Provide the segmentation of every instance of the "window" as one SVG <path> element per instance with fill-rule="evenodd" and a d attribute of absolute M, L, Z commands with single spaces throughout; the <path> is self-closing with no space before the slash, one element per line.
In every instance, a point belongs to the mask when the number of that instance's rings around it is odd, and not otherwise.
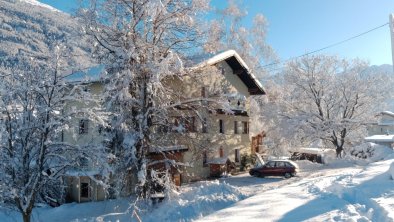
<path fill-rule="evenodd" d="M 81 194 L 80 192 L 80 197 L 83 198 L 89 198 L 89 183 L 81 183 L 80 190 Z"/>
<path fill-rule="evenodd" d="M 268 162 L 265 166 L 269 168 L 271 168 L 275 167 L 275 162 Z"/>
<path fill-rule="evenodd" d="M 219 122 L 219 133 L 225 134 L 224 133 L 224 124 L 223 120 L 220 119 Z"/>
<path fill-rule="evenodd" d="M 207 161 L 208 157 L 207 156 L 207 152 L 206 149 L 203 153 L 203 165 L 204 167 L 208 166 Z"/>
<path fill-rule="evenodd" d="M 285 162 L 285 166 L 288 167 L 293 167 L 293 165 L 289 164 L 291 163 Z"/>
<path fill-rule="evenodd" d="M 89 166 L 89 159 L 85 157 L 81 157 L 79 160 L 79 164 L 81 167 L 85 167 Z"/>
<path fill-rule="evenodd" d="M 283 162 L 276 162 L 276 167 L 280 167 L 281 168 L 285 167 L 285 163 Z"/>
<path fill-rule="evenodd" d="M 223 147 L 220 147 L 219 150 L 219 156 L 221 159 L 224 155 L 224 151 Z"/>
<path fill-rule="evenodd" d="M 167 125 L 161 125 L 159 126 L 157 131 L 160 133 L 168 133 L 169 131 L 169 126 Z"/>
<path fill-rule="evenodd" d="M 207 97 L 206 88 L 207 87 L 202 87 L 201 90 L 201 96 L 202 98 L 206 98 Z"/>
<path fill-rule="evenodd" d="M 202 133 L 208 133 L 207 126 L 207 120 L 205 117 L 202 122 Z"/>
<path fill-rule="evenodd" d="M 249 131 L 248 126 L 248 122 L 245 121 L 241 123 L 243 123 L 243 134 L 248 134 Z"/>
<path fill-rule="evenodd" d="M 186 120 L 185 129 L 186 127 L 187 132 L 196 132 L 195 123 L 195 117 L 187 117 Z"/>
<path fill-rule="evenodd" d="M 180 122 L 180 117 L 172 117 L 171 126 L 172 124 L 171 131 L 171 132 L 180 133 L 180 128 L 181 130 L 180 126 L 181 122 L 180 124 L 181 120 Z"/>
<path fill-rule="evenodd" d="M 235 162 L 240 162 L 240 154 L 239 149 L 235 149 Z"/>
<path fill-rule="evenodd" d="M 87 134 L 88 132 L 89 125 L 88 123 L 90 122 L 86 119 L 82 119 L 81 121 L 80 119 L 79 126 L 79 134 Z"/>
<path fill-rule="evenodd" d="M 100 125 L 98 127 L 98 133 L 101 134 L 102 134 L 104 130 L 104 126 Z"/>
<path fill-rule="evenodd" d="M 234 121 L 234 134 L 238 134 L 238 121 Z"/>

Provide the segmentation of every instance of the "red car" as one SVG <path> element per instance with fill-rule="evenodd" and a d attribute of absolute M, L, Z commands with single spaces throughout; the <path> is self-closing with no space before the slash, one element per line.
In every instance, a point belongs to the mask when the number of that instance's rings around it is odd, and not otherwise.
<path fill-rule="evenodd" d="M 298 165 L 295 163 L 291 161 L 287 160 L 271 160 L 262 166 L 250 169 L 249 174 L 252 176 L 262 177 L 267 176 L 284 176 L 285 178 L 289 178 L 296 175 L 298 171 Z"/>

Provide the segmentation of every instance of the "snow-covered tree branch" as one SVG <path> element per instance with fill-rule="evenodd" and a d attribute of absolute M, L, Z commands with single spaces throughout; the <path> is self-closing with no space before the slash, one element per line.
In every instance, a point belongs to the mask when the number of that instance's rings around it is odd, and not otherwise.
<path fill-rule="evenodd" d="M 58 45 L 50 59 L 44 62 L 33 58 L 19 58 L 26 59 L 26 66 L 0 67 L 9 74 L 1 77 L 0 84 L 0 107 L 1 111 L 0 122 L 0 159 L 2 163 L 0 167 L 2 172 L 0 179 L 0 199 L 3 205 L 19 210 L 22 214 L 24 221 L 30 221 L 30 216 L 36 203 L 43 202 L 51 202 L 64 199 L 62 177 L 67 170 L 77 165 L 80 156 L 88 156 L 92 157 L 98 152 L 83 145 L 70 144 L 62 141 L 62 134 L 69 126 L 71 117 L 76 115 L 66 112 L 65 107 L 68 101 L 83 101 L 74 89 L 81 86 L 71 84 L 64 78 L 65 68 L 63 57 L 67 52 L 67 48 L 62 45 Z"/>
<path fill-rule="evenodd" d="M 318 55 L 314 56 L 304 57 L 295 61 L 289 62 L 283 77 L 282 88 L 284 95 L 282 96 L 283 102 L 283 111 L 281 115 L 293 132 L 297 134 L 300 141 L 311 141 L 320 139 L 332 145 L 336 150 L 338 156 L 340 156 L 345 146 L 349 145 L 358 139 L 365 125 L 383 105 L 388 89 L 388 76 L 377 74 L 379 73 L 367 74 L 365 71 L 368 67 L 365 62 L 358 60 L 346 60 L 331 56 Z"/>

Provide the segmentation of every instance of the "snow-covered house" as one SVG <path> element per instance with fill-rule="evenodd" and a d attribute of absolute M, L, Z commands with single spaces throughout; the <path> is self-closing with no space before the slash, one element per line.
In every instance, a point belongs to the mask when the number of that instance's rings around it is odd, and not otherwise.
<path fill-rule="evenodd" d="M 256 95 L 265 95 L 265 90 L 240 56 L 233 50 L 229 50 L 195 65 L 196 69 L 201 69 L 214 66 L 219 68 L 220 72 L 212 72 L 206 73 L 202 71 L 197 75 L 198 79 L 185 77 L 182 81 L 172 80 L 167 82 L 168 87 L 173 87 L 183 94 L 184 99 L 191 98 L 202 98 L 200 103 L 204 103 L 204 98 L 215 98 L 212 94 L 218 93 L 218 87 L 221 94 L 227 98 L 229 105 L 226 110 L 218 109 L 214 111 L 199 112 L 201 116 L 197 116 L 194 112 L 186 109 L 181 111 L 188 121 L 184 126 L 187 133 L 178 133 L 173 130 L 166 130 L 154 129 L 154 135 L 152 139 L 156 145 L 149 150 L 151 160 L 159 160 L 168 157 L 183 166 L 181 170 L 171 169 L 173 180 L 177 185 L 206 178 L 214 174 L 217 175 L 217 168 L 227 168 L 227 166 L 219 166 L 217 159 L 224 160 L 222 165 L 231 163 L 232 167 L 239 165 L 241 160 L 241 154 L 256 152 L 255 148 L 251 148 L 251 142 L 249 132 L 250 116 L 249 97 Z M 81 168 L 69 173 L 71 177 L 67 178 L 69 195 L 72 201 L 80 202 L 106 199 L 106 194 L 98 179 L 101 177 L 98 166 L 93 163 L 86 161 Z M 102 145 L 104 139 L 101 134 L 101 126 L 90 122 L 82 117 L 75 120 L 75 126 L 71 127 L 75 132 L 71 134 L 64 134 L 63 140 L 72 143 Z M 103 91 L 103 83 L 95 80 L 98 74 L 95 68 L 93 80 L 86 85 L 88 91 L 99 96 Z M 168 118 L 173 120 L 174 127 L 180 125 L 179 112 Z M 133 178 L 131 177 L 127 190 L 133 191 Z M 174 138 L 165 142 L 159 138 L 163 135 L 168 138 Z M 71 104 L 70 108 L 81 108 L 81 104 Z M 162 162 L 155 167 L 160 168 L 166 167 Z"/>
<path fill-rule="evenodd" d="M 189 163 L 192 165 L 184 168 L 183 172 L 176 173 L 175 178 L 180 178 L 180 182 L 186 182 L 198 180 L 217 174 L 218 160 L 224 160 L 221 168 L 227 169 L 231 166 L 225 166 L 231 161 L 235 166 L 240 165 L 241 158 L 241 154 L 246 153 L 252 153 L 250 135 L 249 136 L 250 112 L 249 100 L 251 96 L 266 94 L 264 88 L 250 70 L 244 60 L 233 50 L 228 50 L 200 63 L 197 67 L 214 66 L 218 67 L 222 71 L 219 73 L 201 73 L 198 79 L 184 79 L 182 83 L 173 82 L 174 86 L 184 93 L 185 98 L 200 98 L 207 97 L 212 98 L 212 94 L 217 93 L 218 88 L 223 87 L 221 93 L 227 96 L 232 114 L 220 109 L 215 112 L 202 112 L 201 115 L 205 122 L 200 121 L 201 117 L 194 116 L 191 112 L 189 117 L 194 120 L 189 122 L 188 127 L 190 131 L 187 138 L 175 133 L 178 143 L 182 144 L 183 140 L 188 150 L 182 150 L 181 160 L 185 163 Z M 194 138 L 195 144 L 191 144 L 187 142 L 190 137 Z"/>
<path fill-rule="evenodd" d="M 69 80 L 71 84 L 77 84 L 81 86 L 80 89 L 90 95 L 86 99 L 91 102 L 83 102 L 67 101 L 66 111 L 70 111 L 76 113 L 67 129 L 64 130 L 60 139 L 63 143 L 88 147 L 91 149 L 99 149 L 105 145 L 104 143 L 103 129 L 102 125 L 91 121 L 92 116 L 88 114 L 87 110 L 92 110 L 101 108 L 100 97 L 104 89 L 102 83 L 96 78 L 79 81 L 84 75 L 77 73 L 72 75 Z M 68 170 L 64 179 L 67 185 L 66 192 L 66 202 L 82 202 L 97 201 L 106 199 L 107 194 L 100 180 L 102 179 L 103 173 L 102 168 L 107 163 L 99 162 L 102 160 L 86 157 L 77 157 L 73 156 L 72 158 L 78 158 L 78 167 Z M 102 68 L 95 68 L 88 71 L 91 74 Z"/>
<path fill-rule="evenodd" d="M 389 111 L 382 111 L 384 112 L 380 112 L 377 116 L 378 120 L 376 123 L 372 123 L 368 125 L 367 129 L 368 133 L 368 136 L 377 135 L 394 134 L 394 113 Z"/>
<path fill-rule="evenodd" d="M 378 119 L 377 123 L 372 123 L 367 126 L 367 129 L 368 135 L 365 139 L 366 142 L 372 142 L 378 144 L 387 146 L 392 147 L 394 143 L 394 113 L 389 111 L 384 111 L 382 112 L 381 112 L 377 115 Z"/>

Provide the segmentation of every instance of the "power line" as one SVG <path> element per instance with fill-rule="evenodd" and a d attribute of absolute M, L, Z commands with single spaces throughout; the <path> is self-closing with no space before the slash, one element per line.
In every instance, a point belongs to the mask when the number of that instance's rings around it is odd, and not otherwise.
<path fill-rule="evenodd" d="M 298 56 L 292 57 L 288 59 L 281 61 L 275 62 L 262 66 L 264 68 L 270 66 L 279 64 L 292 60 L 302 57 L 322 51 L 336 46 L 352 40 L 359 37 L 369 33 L 385 26 L 389 24 L 389 22 L 388 22 L 384 24 L 373 28 L 369 30 L 356 35 L 346 39 L 332 44 L 322 48 L 309 52 L 306 53 Z M 274 69 L 272 70 L 277 70 L 275 69 Z"/>

